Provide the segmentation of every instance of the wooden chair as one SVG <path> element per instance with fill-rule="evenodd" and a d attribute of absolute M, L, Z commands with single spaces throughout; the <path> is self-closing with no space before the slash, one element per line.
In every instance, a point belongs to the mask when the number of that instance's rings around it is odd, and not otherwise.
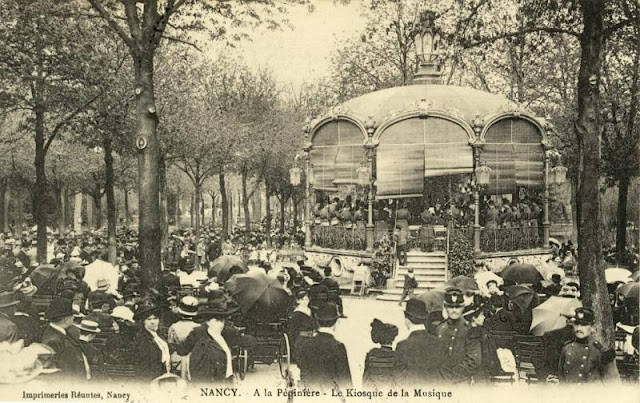
<path fill-rule="evenodd" d="M 354 271 L 352 282 L 351 291 L 352 295 L 356 294 L 362 296 L 366 294 L 366 284 L 368 273 L 367 268 L 359 268 Z"/>
<path fill-rule="evenodd" d="M 121 381 L 127 379 L 131 381 L 135 380 L 136 373 L 134 364 L 112 364 L 106 363 L 104 366 L 104 372 L 106 376 L 112 380 L 119 380 Z"/>
<path fill-rule="evenodd" d="M 504 348 L 509 350 L 514 351 L 515 342 L 514 339 L 517 333 L 515 331 L 511 331 L 491 330 L 490 333 L 495 341 L 497 348 Z"/>
<path fill-rule="evenodd" d="M 640 381 L 640 370 L 639 363 L 632 359 L 620 359 L 615 361 L 621 378 L 624 382 L 637 383 Z"/>
<path fill-rule="evenodd" d="M 543 339 L 539 336 L 516 335 L 514 336 L 515 346 L 515 351 L 516 365 L 519 379 L 524 379 L 528 382 L 537 382 L 535 371 L 535 364 L 542 362 L 545 358 L 545 351 Z M 525 375 L 523 378 L 523 371 Z"/>
<path fill-rule="evenodd" d="M 447 227 L 443 225 L 436 225 L 433 227 L 434 233 L 434 243 L 435 249 L 441 251 L 446 250 L 447 234 Z"/>
<path fill-rule="evenodd" d="M 38 313 L 46 311 L 54 297 L 53 295 L 34 295 L 32 298 L 32 306 L 35 310 Z"/>

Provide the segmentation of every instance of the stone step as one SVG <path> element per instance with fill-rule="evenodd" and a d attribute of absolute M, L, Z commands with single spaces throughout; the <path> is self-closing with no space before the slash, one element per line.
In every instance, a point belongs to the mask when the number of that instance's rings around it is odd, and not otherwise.
<path fill-rule="evenodd" d="M 437 262 L 444 261 L 446 260 L 446 256 L 414 256 L 408 255 L 407 257 L 407 261 L 410 262 Z"/>
<path fill-rule="evenodd" d="M 446 271 L 442 268 L 440 269 L 429 269 L 431 270 L 424 269 L 414 270 L 413 274 L 419 281 L 421 278 L 426 279 L 435 277 L 438 278 L 443 277 L 443 279 L 446 275 Z M 404 279 L 404 275 L 408 273 L 405 271 L 396 273 L 396 279 Z"/>
<path fill-rule="evenodd" d="M 417 264 L 409 264 L 405 266 L 396 265 L 396 272 L 400 272 L 404 273 L 408 271 L 409 268 L 413 268 L 414 272 L 420 270 L 424 271 L 441 270 L 445 270 L 446 265 L 443 261 L 439 263 L 435 263 L 423 264 L 425 263 Z"/>

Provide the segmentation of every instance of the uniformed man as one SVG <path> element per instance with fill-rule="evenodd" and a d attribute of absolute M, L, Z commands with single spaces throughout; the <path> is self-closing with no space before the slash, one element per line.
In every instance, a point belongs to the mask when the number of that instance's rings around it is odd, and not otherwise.
<path fill-rule="evenodd" d="M 576 309 L 573 325 L 575 340 L 570 341 L 565 344 L 560 355 L 558 366 L 558 373 L 560 382 L 573 383 L 583 383 L 603 380 L 604 370 L 605 365 L 615 358 L 615 354 L 612 349 L 607 351 L 604 346 L 593 338 L 594 311 L 589 308 L 581 307 Z"/>
<path fill-rule="evenodd" d="M 459 288 L 451 287 L 446 290 L 444 297 L 444 309 L 448 319 L 436 327 L 436 335 L 442 342 L 445 349 L 445 360 L 440 372 L 443 380 L 453 383 L 470 382 L 472 377 L 480 368 L 481 358 L 481 338 L 477 332 L 469 333 L 470 325 L 462 316 L 464 305 L 464 294 Z"/>

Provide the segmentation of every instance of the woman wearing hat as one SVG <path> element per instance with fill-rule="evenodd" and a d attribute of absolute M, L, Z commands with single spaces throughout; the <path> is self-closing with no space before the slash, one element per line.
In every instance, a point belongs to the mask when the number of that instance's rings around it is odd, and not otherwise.
<path fill-rule="evenodd" d="M 199 319 L 203 320 L 206 327 L 206 332 L 203 336 L 198 338 L 191 352 L 189 362 L 189 372 L 187 376 L 194 382 L 203 383 L 225 383 L 233 381 L 233 375 L 232 354 L 230 348 L 222 334 L 225 324 L 225 318 L 237 310 L 237 308 L 229 308 L 226 302 L 222 300 L 210 301 L 206 304 L 199 307 L 197 315 Z"/>
<path fill-rule="evenodd" d="M 296 306 L 287 323 L 287 335 L 289 339 L 291 347 L 292 359 L 295 363 L 296 357 L 295 353 L 300 343 L 314 336 L 314 331 L 318 328 L 317 323 L 313 317 L 309 305 L 310 299 L 309 294 L 305 291 L 299 291 L 296 295 Z"/>
<path fill-rule="evenodd" d="M 483 327 L 485 319 L 490 312 L 490 308 L 486 305 L 480 302 L 476 302 L 464 309 L 463 316 L 469 323 L 471 327 L 469 331 L 469 337 L 476 339 L 480 338 L 481 346 L 481 356 L 480 365 L 477 371 L 473 376 L 474 382 L 488 382 L 491 375 L 498 375 L 503 373 L 497 353 L 497 346 L 494 339 L 487 329 Z"/>
<path fill-rule="evenodd" d="M 176 310 L 177 314 L 180 315 L 180 320 L 174 323 L 169 327 L 167 340 L 170 345 L 177 345 L 184 342 L 190 333 L 199 326 L 193 319 L 197 313 L 198 305 L 198 300 L 192 296 L 185 296 L 180 301 Z M 188 366 L 188 356 L 182 357 L 176 352 L 173 352 L 171 359 L 174 366 L 179 367 L 180 371 L 185 371 Z"/>
<path fill-rule="evenodd" d="M 170 351 L 167 343 L 157 332 L 160 324 L 159 313 L 159 308 L 150 301 L 144 301 L 138 305 L 134 316 L 134 320 L 139 323 L 141 327 L 135 340 L 133 352 L 135 359 L 136 376 L 141 380 L 150 381 L 170 371 Z"/>
<path fill-rule="evenodd" d="M 395 325 L 384 323 L 375 318 L 371 324 L 371 339 L 374 343 L 382 345 L 380 348 L 374 348 L 368 352 L 365 361 L 365 366 L 363 376 L 363 385 L 368 388 L 374 388 L 377 386 L 389 385 L 392 374 L 388 368 L 377 368 L 372 364 L 375 359 L 380 359 L 389 360 L 394 363 L 396 355 L 392 348 L 392 344 L 398 334 L 398 329 Z"/>

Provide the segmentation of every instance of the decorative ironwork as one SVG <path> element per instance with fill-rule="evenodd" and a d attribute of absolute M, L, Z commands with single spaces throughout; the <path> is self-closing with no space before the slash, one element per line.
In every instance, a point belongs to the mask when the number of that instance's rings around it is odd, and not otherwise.
<path fill-rule="evenodd" d="M 327 226 L 317 225 L 312 227 L 312 232 L 313 244 L 320 247 L 331 249 L 356 250 L 365 250 L 366 246 L 366 232 L 364 227 L 356 225 L 352 226 L 351 225 Z"/>
<path fill-rule="evenodd" d="M 539 248 L 544 246 L 543 237 L 541 233 L 542 227 L 529 226 L 527 227 L 517 227 L 492 229 L 482 228 L 480 243 L 482 252 L 505 252 L 519 250 L 525 250 Z"/>

